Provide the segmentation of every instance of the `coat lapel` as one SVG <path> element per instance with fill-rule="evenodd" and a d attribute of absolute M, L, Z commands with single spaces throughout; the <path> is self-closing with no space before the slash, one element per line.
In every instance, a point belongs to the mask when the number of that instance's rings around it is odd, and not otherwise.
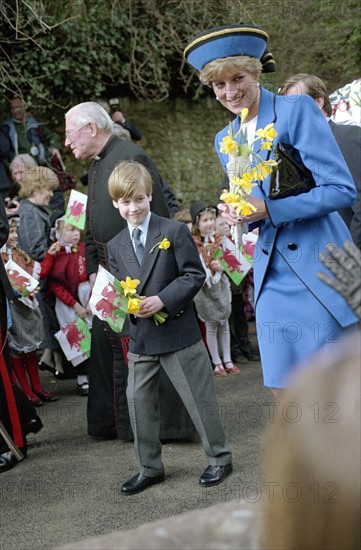
<path fill-rule="evenodd" d="M 152 213 L 149 223 L 147 237 L 145 245 L 145 250 L 143 259 L 139 274 L 140 283 L 139 288 L 139 293 L 141 293 L 141 290 L 144 286 L 151 272 L 155 262 L 159 253 L 159 247 L 154 245 L 160 243 L 163 238 L 160 228 L 160 218 Z M 154 246 L 154 251 L 150 252 Z"/>
<path fill-rule="evenodd" d="M 122 232 L 120 238 L 119 247 L 118 251 L 120 256 L 122 260 L 126 266 L 129 272 L 129 276 L 134 279 L 134 278 L 139 279 L 140 277 L 140 271 L 141 269 L 137 260 L 133 246 L 128 229 Z"/>
<path fill-rule="evenodd" d="M 262 128 L 263 129 L 269 124 L 273 122 L 275 117 L 273 106 L 273 102 L 274 96 L 267 90 L 261 87 L 261 95 L 258 114 L 256 131 Z M 268 185 L 266 185 L 266 190 L 264 190 L 264 186 L 265 182 L 260 182 L 259 186 L 254 188 L 252 193 L 256 196 L 264 199 L 268 195 L 267 191 Z M 263 160 L 272 159 L 273 157 L 273 151 L 269 153 L 267 150 L 263 150 L 258 153 Z M 254 146 L 256 151 L 259 146 L 259 140 Z"/>

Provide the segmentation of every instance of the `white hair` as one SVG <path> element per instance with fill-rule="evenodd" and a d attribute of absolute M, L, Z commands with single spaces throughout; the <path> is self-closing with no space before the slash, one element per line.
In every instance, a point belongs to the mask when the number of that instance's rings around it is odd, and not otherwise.
<path fill-rule="evenodd" d="M 14 157 L 9 166 L 10 170 L 11 171 L 15 166 L 19 164 L 23 164 L 28 168 L 33 168 L 39 165 L 37 163 L 36 161 L 31 155 L 27 153 L 22 153 L 24 154 L 19 154 Z"/>
<path fill-rule="evenodd" d="M 65 115 L 66 118 L 71 116 L 76 125 L 85 125 L 89 123 L 93 123 L 101 130 L 105 132 L 112 133 L 113 122 L 109 115 L 106 111 L 102 106 L 95 102 L 86 102 L 73 106 Z"/>

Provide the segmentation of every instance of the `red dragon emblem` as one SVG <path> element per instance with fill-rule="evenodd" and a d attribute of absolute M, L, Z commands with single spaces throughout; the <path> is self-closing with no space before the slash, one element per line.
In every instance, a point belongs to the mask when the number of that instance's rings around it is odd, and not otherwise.
<path fill-rule="evenodd" d="M 71 323 L 63 328 L 63 331 L 66 337 L 71 348 L 75 347 L 77 351 L 80 351 L 80 342 L 85 339 L 85 334 L 77 327 L 75 323 Z"/>
<path fill-rule="evenodd" d="M 226 249 L 222 249 L 222 255 L 221 259 L 223 259 L 227 264 L 231 273 L 237 272 L 242 273 L 243 273 L 241 264 L 228 248 L 224 248 Z"/>
<path fill-rule="evenodd" d="M 20 291 L 25 289 L 26 291 L 30 286 L 31 288 L 31 282 L 24 276 L 14 269 L 10 269 L 8 272 L 9 279 L 13 288 L 16 290 Z"/>
<path fill-rule="evenodd" d="M 98 301 L 95 306 L 96 310 L 101 314 L 102 318 L 110 317 L 113 321 L 117 321 L 117 317 L 114 313 L 115 309 L 113 306 L 113 304 L 117 296 L 117 293 L 114 287 L 109 283 L 102 291 L 103 298 Z"/>
<path fill-rule="evenodd" d="M 243 252 L 243 253 L 250 256 L 251 257 L 253 257 L 256 244 L 255 242 L 250 241 L 246 241 L 242 244 Z"/>
<path fill-rule="evenodd" d="M 69 206 L 70 216 L 75 218 L 77 222 L 78 221 L 79 221 L 81 215 L 85 213 L 85 205 L 82 203 L 78 201 L 73 201 Z"/>

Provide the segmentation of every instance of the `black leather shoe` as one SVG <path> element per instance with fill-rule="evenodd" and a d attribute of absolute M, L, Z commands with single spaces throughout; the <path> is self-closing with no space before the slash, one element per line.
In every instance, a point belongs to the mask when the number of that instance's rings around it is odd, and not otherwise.
<path fill-rule="evenodd" d="M 58 397 L 52 394 L 47 391 L 44 390 L 40 392 L 35 392 L 39 399 L 44 402 L 54 402 L 58 400 Z"/>
<path fill-rule="evenodd" d="M 37 433 L 43 428 L 43 424 L 39 416 L 34 417 L 36 418 L 31 418 L 27 424 L 25 429 L 25 433 L 27 434 L 32 433 L 36 434 Z"/>
<path fill-rule="evenodd" d="M 246 364 L 248 363 L 248 359 L 242 354 L 235 354 L 237 355 L 232 355 L 232 361 L 235 363 L 242 364 Z"/>
<path fill-rule="evenodd" d="M 16 464 L 18 462 L 16 457 L 15 456 L 12 451 L 8 451 L 0 454 L 0 473 L 4 472 L 13 468 Z"/>
<path fill-rule="evenodd" d="M 205 487 L 212 486 L 216 485 L 220 483 L 231 473 L 233 468 L 231 463 L 224 466 L 211 466 L 211 465 L 206 468 L 202 474 L 199 479 L 199 484 Z"/>
<path fill-rule="evenodd" d="M 139 473 L 132 478 L 121 486 L 121 492 L 126 495 L 130 495 L 142 492 L 144 490 L 152 485 L 163 482 L 165 479 L 165 474 L 163 473 L 160 475 L 153 477 L 146 477 Z"/>
<path fill-rule="evenodd" d="M 254 352 L 253 352 L 246 354 L 245 352 L 244 355 L 248 361 L 259 361 L 260 359 L 260 355 Z"/>

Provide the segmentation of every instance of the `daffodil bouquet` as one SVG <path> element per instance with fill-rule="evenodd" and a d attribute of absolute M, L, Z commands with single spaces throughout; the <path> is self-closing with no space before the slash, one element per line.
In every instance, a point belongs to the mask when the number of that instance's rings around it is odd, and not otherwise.
<path fill-rule="evenodd" d="M 272 123 L 267 125 L 264 129 L 260 129 L 255 132 L 255 137 L 251 144 L 248 144 L 246 131 L 243 130 L 242 126 L 248 115 L 248 109 L 245 108 L 241 110 L 240 119 L 240 129 L 235 133 L 232 121 L 229 126 L 228 135 L 223 138 L 220 147 L 220 152 L 228 155 L 227 171 L 230 187 L 229 191 L 224 190 L 219 198 L 226 203 L 230 203 L 235 207 L 238 216 L 246 216 L 256 211 L 254 205 L 247 200 L 247 196 L 251 193 L 253 187 L 257 185 L 256 181 L 263 181 L 272 171 L 277 164 L 275 160 L 263 160 L 259 153 L 262 150 L 272 150 L 273 141 L 277 134 Z M 254 145 L 260 140 L 260 146 L 258 151 L 254 151 Z"/>
<path fill-rule="evenodd" d="M 138 279 L 131 279 L 128 275 L 125 281 L 120 281 L 120 284 L 123 290 L 124 295 L 128 300 L 128 306 L 127 313 L 132 314 L 136 314 L 141 308 L 140 304 L 142 300 L 140 296 L 137 294 L 136 289 L 140 282 Z M 152 316 L 154 321 L 157 326 L 165 321 L 168 316 L 167 312 L 161 311 L 156 313 Z M 169 246 L 163 248 L 167 249 Z"/>

